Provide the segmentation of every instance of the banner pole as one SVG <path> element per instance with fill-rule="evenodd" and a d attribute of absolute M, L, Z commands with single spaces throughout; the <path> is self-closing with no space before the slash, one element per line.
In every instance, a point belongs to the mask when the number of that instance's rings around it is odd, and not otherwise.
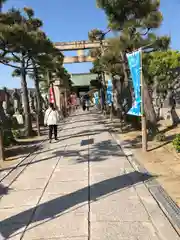
<path fill-rule="evenodd" d="M 141 64 L 141 116 L 142 132 L 142 148 L 143 152 L 147 152 L 147 132 L 146 119 L 144 109 L 144 83 L 143 78 L 142 63 L 142 48 L 140 52 Z"/>

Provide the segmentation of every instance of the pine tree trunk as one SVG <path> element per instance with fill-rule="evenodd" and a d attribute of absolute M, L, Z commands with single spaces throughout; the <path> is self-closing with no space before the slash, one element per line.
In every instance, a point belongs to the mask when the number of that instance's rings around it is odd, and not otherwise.
<path fill-rule="evenodd" d="M 151 134 L 156 134 L 158 130 L 157 125 L 157 120 L 156 115 L 153 104 L 152 98 L 149 92 L 148 87 L 146 83 L 146 81 L 144 81 L 144 109 L 146 117 L 147 122 L 147 126 Z"/>
<path fill-rule="evenodd" d="M 128 68 L 126 64 L 126 58 L 125 53 L 121 52 L 120 53 L 122 61 L 122 70 L 123 68 L 124 81 L 125 87 L 128 87 L 128 77 L 127 70 Z"/>
<path fill-rule="evenodd" d="M 24 111 L 25 119 L 25 136 L 32 136 L 32 124 L 30 111 L 28 95 L 28 91 L 26 79 L 26 72 L 24 68 L 24 63 L 22 63 L 22 67 L 21 82 L 21 86 L 23 94 Z"/>
<path fill-rule="evenodd" d="M 115 108 L 116 108 L 117 113 L 117 117 L 121 120 L 122 120 L 122 111 L 123 113 L 122 108 L 122 91 L 123 85 L 121 80 L 120 79 L 116 80 L 118 79 L 114 79 L 113 82 L 114 95 L 114 101 L 116 104 Z"/>
<path fill-rule="evenodd" d="M 43 126 L 43 121 L 44 123 L 43 119 L 42 104 L 41 95 L 39 85 L 39 79 L 37 71 L 35 64 L 34 65 L 34 73 L 35 77 L 34 82 L 35 86 L 36 98 L 37 105 L 35 106 L 37 106 L 36 113 L 36 122 L 38 134 L 39 137 L 40 135 L 40 126 Z"/>
<path fill-rule="evenodd" d="M 35 84 L 36 100 L 37 105 L 35 106 L 37 107 L 36 112 L 36 123 L 38 136 L 42 135 L 40 133 L 40 117 L 41 119 L 40 113 L 42 108 L 41 105 L 40 101 L 41 103 L 40 95 L 39 86 L 37 78 L 35 76 L 34 84 Z"/>

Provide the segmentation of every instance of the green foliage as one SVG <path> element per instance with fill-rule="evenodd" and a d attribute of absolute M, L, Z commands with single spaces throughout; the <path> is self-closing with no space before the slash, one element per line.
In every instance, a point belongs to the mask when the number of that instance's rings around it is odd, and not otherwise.
<path fill-rule="evenodd" d="M 96 29 L 91 30 L 88 34 L 88 37 L 90 41 L 101 40 L 105 39 L 104 38 L 104 35 L 102 31 L 103 30 Z"/>
<path fill-rule="evenodd" d="M 136 28 L 139 28 L 139 30 L 147 28 L 147 29 L 160 27 L 159 26 L 162 20 L 162 16 L 160 12 L 159 11 L 160 1 L 158 0 L 144 0 L 140 1 L 124 0 L 97 0 L 97 5 L 102 9 L 103 9 L 107 16 L 109 21 L 109 24 L 112 29 L 120 31 L 130 25 Z"/>
<path fill-rule="evenodd" d="M 34 16 L 34 11 L 30 8 L 24 8 L 22 12 L 14 8 L 5 13 L 1 14 L 0 17 L 1 24 L 0 25 L 0 62 L 8 66 L 16 68 L 15 76 L 19 76 L 22 72 L 22 65 L 27 74 L 29 72 L 34 69 L 33 60 L 37 65 L 36 67 L 42 66 L 46 67 L 53 64 L 53 61 L 61 60 L 61 66 L 63 59 L 63 55 L 55 48 L 53 44 L 48 38 L 44 32 L 40 29 L 43 25 L 41 20 L 35 17 Z"/>
<path fill-rule="evenodd" d="M 161 51 L 153 52 L 148 54 L 144 54 L 143 61 L 143 72 L 149 85 L 153 85 L 156 84 L 156 91 L 161 93 L 165 92 L 172 86 L 174 81 L 176 80 L 178 75 L 176 71 L 173 70 L 177 69 L 180 65 L 180 52 L 178 51 L 169 50 L 167 51 Z"/>
<path fill-rule="evenodd" d="M 175 149 L 179 154 L 180 150 L 180 134 L 177 134 L 174 140 L 173 141 L 173 145 Z"/>
<path fill-rule="evenodd" d="M 10 136 L 6 134 L 7 135 L 4 135 L 3 139 L 3 143 L 5 147 L 6 147 L 10 146 L 12 141 L 11 140 Z"/>
<path fill-rule="evenodd" d="M 158 8 L 160 4 L 159 0 L 144 0 L 140 1 L 122 0 L 117 1 L 115 0 L 96 0 L 97 6 L 103 10 L 108 18 L 109 22 L 109 26 L 111 30 L 120 32 L 119 36 L 115 38 L 109 39 L 109 47 L 105 49 L 103 54 L 98 52 L 97 50 L 91 50 L 91 56 L 99 59 L 94 62 L 93 72 L 96 72 L 100 70 L 108 72 L 114 75 L 118 75 L 123 76 L 124 74 L 122 67 L 125 69 L 127 64 L 123 53 L 126 52 L 130 52 L 143 46 L 146 52 L 149 52 L 157 50 L 164 50 L 168 48 L 170 42 L 170 38 L 166 36 L 161 37 L 157 37 L 152 31 L 154 29 L 159 27 L 162 21 L 162 15 Z M 90 40 L 95 40 L 100 35 L 104 36 L 102 31 L 98 29 L 93 29 L 88 35 Z"/>
<path fill-rule="evenodd" d="M 13 135 L 14 138 L 17 139 L 21 137 L 21 132 L 22 131 L 18 130 L 13 129 L 12 131 Z"/>
<path fill-rule="evenodd" d="M 11 145 L 11 144 L 15 142 L 15 140 L 11 131 L 12 130 L 5 130 L 3 133 L 3 143 L 5 147 L 7 147 Z"/>

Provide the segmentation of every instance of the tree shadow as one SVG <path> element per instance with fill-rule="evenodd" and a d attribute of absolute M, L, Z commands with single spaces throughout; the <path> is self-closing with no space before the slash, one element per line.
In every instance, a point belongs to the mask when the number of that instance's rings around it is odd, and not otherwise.
<path fill-rule="evenodd" d="M 7 187 L 0 183 L 0 197 L 4 195 L 7 195 L 10 189 L 8 188 L 10 187 Z"/>
<path fill-rule="evenodd" d="M 172 141 L 176 136 L 176 134 L 173 134 L 165 137 L 165 141 L 161 142 L 159 145 L 148 150 L 148 152 L 150 152 L 154 150 L 156 150 L 162 147 L 167 145 L 172 142 Z"/>
<path fill-rule="evenodd" d="M 32 223 L 42 224 L 44 223 L 37 223 L 44 220 L 49 221 L 53 219 L 57 218 L 65 211 L 70 208 L 89 201 L 96 201 L 100 198 L 107 195 L 107 194 L 114 193 L 120 190 L 138 183 L 146 181 L 151 179 L 153 176 L 135 171 L 127 174 L 114 177 L 94 184 L 89 187 L 83 188 L 71 193 L 54 199 L 38 205 L 38 206 L 19 213 L 0 222 L 1 226 L 0 230 L 3 237 L 6 239 L 18 230 Z M 22 219 L 29 219 L 28 222 L 24 221 L 23 223 Z M 90 196 L 88 195 L 90 191 Z"/>
<path fill-rule="evenodd" d="M 99 142 L 89 146 L 89 162 L 97 162 L 104 161 L 109 159 L 109 157 L 114 157 L 112 156 L 120 157 L 125 156 L 123 152 L 122 152 L 117 144 L 112 140 L 106 140 Z M 82 157 L 77 159 L 77 162 L 80 163 L 87 161 L 87 158 L 84 158 L 84 156 Z"/>
<path fill-rule="evenodd" d="M 61 136 L 58 141 L 62 141 L 74 138 L 82 137 L 87 136 L 91 136 L 99 134 L 103 132 L 105 132 L 108 130 L 104 129 L 96 129 L 94 130 L 85 130 L 78 133 L 71 134 L 69 135 L 65 134 L 65 137 Z"/>
<path fill-rule="evenodd" d="M 53 151 L 51 158 L 48 157 L 30 162 L 25 163 L 23 162 L 27 156 L 25 154 L 29 154 L 34 152 L 36 150 L 37 146 L 30 146 L 29 148 L 24 146 L 21 150 L 19 149 L 18 153 L 19 155 L 15 158 L 12 160 L 17 160 L 19 157 L 21 153 L 22 156 L 24 152 L 24 157 L 24 158 L 21 163 L 17 166 L 17 168 L 22 167 L 28 165 L 37 164 L 37 163 L 50 160 L 53 157 L 60 157 L 58 156 L 67 157 L 77 157 L 76 162 L 80 163 L 88 161 L 89 155 L 90 157 L 90 161 L 102 161 L 107 160 L 109 156 L 124 156 L 119 147 L 113 140 L 106 140 L 90 145 L 87 149 L 79 150 L 57 150 L 55 151 L 51 149 L 43 151 L 40 152 L 43 153 L 50 151 Z M 87 136 L 91 136 L 108 131 L 105 129 L 99 129 L 95 130 L 88 130 L 82 131 L 76 134 L 68 135 L 67 135 L 63 139 L 63 136 L 58 140 L 59 142 L 70 139 L 75 138 Z M 8 168 L 4 168 L 0 169 L 0 173 L 1 172 L 14 169 L 14 167 L 6 167 Z M 15 149 L 15 153 L 12 152 L 13 157 L 17 153 L 17 149 Z M 38 147 L 39 150 L 43 149 L 44 145 Z M 78 145 L 76 144 L 72 144 L 69 146 Z M 88 153 L 81 153 L 85 151 Z M 89 149 L 89 154 L 88 152 Z"/>
<path fill-rule="evenodd" d="M 124 154 L 120 149 L 118 145 L 112 140 L 105 140 L 100 142 L 87 146 L 89 147 L 85 148 L 81 149 L 83 150 L 72 150 L 60 151 L 56 151 L 54 152 L 55 156 L 70 157 L 77 157 L 76 160 L 77 163 L 81 163 L 89 161 L 90 162 L 98 162 L 108 160 L 110 156 L 111 157 L 115 156 L 120 157 L 125 156 Z M 92 140 L 94 139 L 89 139 Z"/>
<path fill-rule="evenodd" d="M 168 132 L 169 131 L 173 130 L 173 129 L 177 128 L 177 125 L 173 125 L 169 126 L 159 132 L 163 134 L 164 134 Z"/>
<path fill-rule="evenodd" d="M 32 165 L 35 164 L 46 161 L 50 160 L 52 157 L 51 155 L 51 158 L 49 157 L 38 160 L 34 160 L 29 162 L 30 161 L 24 162 L 26 158 L 25 158 L 16 166 L 8 167 L 0 169 L 0 173 L 6 171 L 11 170 L 15 170 L 21 167 L 26 166 Z M 51 149 L 47 149 L 49 150 L 42 151 L 39 153 L 43 153 L 48 152 L 53 150 Z M 68 145 L 63 145 L 62 147 L 61 145 L 62 149 L 64 147 L 64 148 Z M 59 151 L 59 154 L 62 154 L 63 152 L 64 151 Z M 76 144 L 72 144 L 70 145 L 68 146 L 78 145 Z M 55 157 L 57 156 L 61 156 L 56 154 L 55 153 Z M 37 154 L 35 153 L 37 152 L 33 153 L 33 154 Z M 40 147 L 39 150 L 41 149 Z M 75 155 L 70 155 L 73 156 Z M 64 155 L 65 157 L 65 154 Z"/>
<path fill-rule="evenodd" d="M 76 120 L 71 122 L 67 122 L 66 125 L 77 123 L 84 123 L 91 122 L 95 122 L 98 120 L 96 119 L 88 119 L 90 120 L 85 119 L 83 120 Z"/>
<path fill-rule="evenodd" d="M 141 148 L 142 146 L 142 139 L 141 135 L 139 135 L 137 136 L 132 139 L 130 139 L 122 141 L 122 145 L 126 146 L 124 147 L 126 148 L 130 148 L 128 149 L 135 148 Z"/>
<path fill-rule="evenodd" d="M 64 128 L 64 130 L 70 130 L 77 129 L 77 126 L 73 127 L 67 128 Z M 78 128 L 89 127 L 89 124 L 85 125 L 78 126 Z"/>
<path fill-rule="evenodd" d="M 34 152 L 34 151 L 38 148 L 36 147 L 41 148 L 40 143 L 43 141 L 41 140 L 37 141 L 27 142 L 27 145 L 26 143 L 22 143 L 19 145 L 14 146 L 10 148 L 7 148 L 5 151 L 5 157 L 6 159 L 4 160 L 5 162 L 18 160 L 20 157 L 24 157 L 24 158 L 29 155 L 29 154 Z"/>

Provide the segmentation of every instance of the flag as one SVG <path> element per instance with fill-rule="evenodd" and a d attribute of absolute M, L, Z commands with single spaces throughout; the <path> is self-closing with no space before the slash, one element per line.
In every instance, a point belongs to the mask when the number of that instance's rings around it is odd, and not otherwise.
<path fill-rule="evenodd" d="M 50 87 L 49 92 L 49 101 L 50 103 L 54 103 L 54 96 L 52 87 Z"/>
<path fill-rule="evenodd" d="M 127 57 L 128 63 L 130 70 L 131 75 L 133 83 L 135 99 L 131 109 L 128 112 L 129 115 L 141 116 L 141 67 L 142 69 L 141 62 L 141 50 L 139 50 L 132 53 L 126 55 Z"/>
<path fill-rule="evenodd" d="M 94 92 L 94 94 L 95 104 L 98 105 L 99 103 L 99 96 L 98 92 Z"/>
<path fill-rule="evenodd" d="M 113 88 L 112 81 L 110 80 L 108 80 L 107 89 L 107 94 L 106 98 L 107 102 L 108 105 L 112 105 L 113 99 Z"/>

